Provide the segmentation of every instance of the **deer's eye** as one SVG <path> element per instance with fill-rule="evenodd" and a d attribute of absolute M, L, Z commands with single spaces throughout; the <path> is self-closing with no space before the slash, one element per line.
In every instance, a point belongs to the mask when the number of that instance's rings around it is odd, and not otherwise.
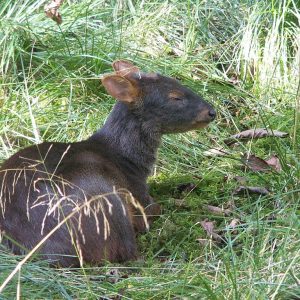
<path fill-rule="evenodd" d="M 170 92 L 168 96 L 170 100 L 177 101 L 181 101 L 185 98 L 184 97 L 183 93 L 182 93 L 178 91 L 173 91 L 171 92 Z"/>
<path fill-rule="evenodd" d="M 182 98 L 176 97 L 172 97 L 171 99 L 175 101 L 182 101 Z"/>

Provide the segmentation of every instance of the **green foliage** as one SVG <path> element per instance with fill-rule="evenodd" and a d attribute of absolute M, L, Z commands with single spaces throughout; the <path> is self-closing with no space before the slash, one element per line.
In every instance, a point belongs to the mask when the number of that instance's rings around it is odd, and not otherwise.
<path fill-rule="evenodd" d="M 49 1 L 33 0 L 1 0 L 0 7 L 0 159 L 2 161 L 22 147 L 45 140 L 60 141 L 74 141 L 84 139 L 102 125 L 114 102 L 104 91 L 99 82 L 100 75 L 111 71 L 111 62 L 117 58 L 130 59 L 143 69 L 176 77 L 214 104 L 218 112 L 218 119 L 203 131 L 166 136 L 163 141 L 154 175 L 150 180 L 151 194 L 163 208 L 163 215 L 157 219 L 148 233 L 139 237 L 141 260 L 122 265 L 106 264 L 102 267 L 87 267 L 74 270 L 49 268 L 45 262 L 35 261 L 28 262 L 7 286 L 0 298 L 11 299 L 19 295 L 26 299 L 105 299 L 115 297 L 119 293 L 126 299 L 288 299 L 300 297 L 299 278 L 300 263 L 299 180 L 300 176 L 299 125 L 300 96 L 299 91 L 300 61 L 300 2 L 296 0 L 238 0 L 230 1 L 212 0 L 167 1 L 97 0 L 65 1 L 60 11 L 64 22 L 59 26 L 44 16 L 43 5 Z M 264 127 L 289 132 L 287 139 L 269 138 L 238 143 L 228 147 L 224 142 L 230 135 L 245 129 Z M 243 169 L 240 159 L 241 153 L 252 153 L 264 159 L 276 153 L 282 165 L 282 172 L 256 173 Z M 239 183 L 234 180 L 235 175 L 246 177 L 246 185 L 268 187 L 272 193 L 266 196 L 233 194 Z M 4 281 L 20 259 L 0 248 L 0 284 Z M 199 223 L 206 219 L 215 222 L 215 227 L 224 240 L 221 244 L 214 243 L 207 235 Z M 204 209 L 205 204 L 221 207 L 234 202 L 236 208 L 231 216 L 215 215 Z M 204 155 L 205 150 L 221 147 L 227 152 L 226 156 L 209 157 Z M 123 278 L 113 285 L 106 274 L 116 267 Z M 194 191 L 179 193 L 176 187 L 183 183 L 194 183 Z M 233 218 L 239 219 L 239 225 L 233 230 L 228 227 Z M 206 245 L 199 244 L 198 239 L 209 239 Z M 177 204 L 179 198 L 184 205 Z"/>

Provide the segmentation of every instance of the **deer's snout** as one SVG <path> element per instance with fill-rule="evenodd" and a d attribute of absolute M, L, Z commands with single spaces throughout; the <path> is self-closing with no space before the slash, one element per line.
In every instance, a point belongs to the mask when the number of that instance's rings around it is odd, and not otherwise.
<path fill-rule="evenodd" d="M 196 121 L 198 123 L 209 123 L 215 119 L 216 117 L 216 112 L 214 108 L 212 106 L 208 105 L 207 107 L 203 109 L 203 106 L 200 110 L 199 108 L 199 113 L 197 114 Z"/>
<path fill-rule="evenodd" d="M 210 118 L 212 122 L 216 117 L 216 112 L 212 107 L 208 112 L 208 115 Z"/>

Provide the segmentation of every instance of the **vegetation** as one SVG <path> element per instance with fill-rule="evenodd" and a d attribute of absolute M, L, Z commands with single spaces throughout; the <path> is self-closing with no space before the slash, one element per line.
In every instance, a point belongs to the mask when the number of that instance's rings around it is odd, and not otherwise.
<path fill-rule="evenodd" d="M 163 206 L 163 212 L 148 233 L 139 237 L 141 257 L 138 261 L 119 265 L 106 263 L 103 267 L 86 266 L 77 270 L 49 268 L 46 262 L 35 260 L 27 262 L 1 293 L 0 299 L 153 299 L 298 299 L 300 295 L 300 222 L 299 214 L 300 170 L 300 0 L 231 0 L 146 1 L 140 0 L 74 0 L 65 2 L 60 9 L 63 21 L 60 26 L 44 15 L 43 6 L 49 1 L 41 0 L 1 0 L 0 7 L 0 159 L 2 161 L 23 147 L 46 140 L 57 141 L 77 141 L 86 138 L 102 125 L 114 102 L 105 92 L 99 81 L 101 74 L 111 71 L 111 62 L 118 58 L 129 59 L 145 70 L 154 71 L 177 78 L 213 103 L 218 112 L 218 119 L 205 130 L 185 134 L 165 136 L 150 185 L 153 197 Z M 277 154 L 282 171 L 256 172 L 243 166 L 242 154 L 253 154 L 264 159 Z M 287 132 L 288 138 L 269 137 L 244 141 L 238 140 L 232 145 L 224 143 L 230 136 L 244 129 L 265 128 Z M 0 251 L 0 286 L 22 258 L 11 254 L 2 247 Z M 271 192 L 266 195 L 234 192 L 240 185 L 265 187 Z M 208 234 L 200 223 L 214 221 L 215 232 L 221 237 L 221 241 Z M 229 214 L 216 214 L 204 205 L 210 205 L 231 210 Z M 222 149 L 227 155 L 206 156 L 205 151 L 212 148 Z"/>

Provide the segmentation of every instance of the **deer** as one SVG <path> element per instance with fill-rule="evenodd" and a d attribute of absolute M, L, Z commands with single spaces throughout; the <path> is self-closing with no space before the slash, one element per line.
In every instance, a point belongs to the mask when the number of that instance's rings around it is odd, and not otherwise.
<path fill-rule="evenodd" d="M 27 253 L 38 245 L 37 256 L 48 261 L 50 265 L 63 267 L 78 266 L 84 263 L 100 266 L 104 262 L 124 262 L 138 258 L 136 235 L 147 231 L 155 216 L 161 215 L 161 208 L 150 195 L 147 179 L 151 174 L 157 158 L 157 152 L 164 134 L 180 133 L 205 127 L 216 118 L 215 108 L 201 97 L 175 79 L 156 73 L 143 72 L 131 62 L 124 60 L 119 60 L 112 63 L 114 71 L 101 77 L 102 84 L 109 95 L 117 100 L 102 128 L 85 140 L 74 142 L 45 142 L 27 147 L 14 154 L 3 163 L 0 169 L 0 230 L 2 237 L 2 243 L 16 255 Z M 39 246 L 39 242 L 46 236 L 48 237 Z"/>

